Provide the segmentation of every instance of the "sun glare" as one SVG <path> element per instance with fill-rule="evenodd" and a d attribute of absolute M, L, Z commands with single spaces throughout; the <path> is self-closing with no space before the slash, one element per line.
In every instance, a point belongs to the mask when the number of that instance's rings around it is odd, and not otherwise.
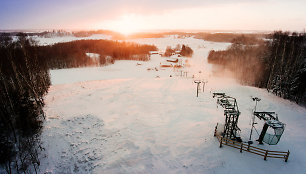
<path fill-rule="evenodd" d="M 138 19 L 137 16 L 136 16 L 132 14 L 127 14 L 129 15 L 125 15 L 121 16 L 118 20 L 110 21 L 112 22 L 108 23 L 109 27 L 108 28 L 110 29 L 118 32 L 125 35 L 129 35 L 138 32 L 140 32 L 144 27 L 142 24 L 141 20 Z"/>

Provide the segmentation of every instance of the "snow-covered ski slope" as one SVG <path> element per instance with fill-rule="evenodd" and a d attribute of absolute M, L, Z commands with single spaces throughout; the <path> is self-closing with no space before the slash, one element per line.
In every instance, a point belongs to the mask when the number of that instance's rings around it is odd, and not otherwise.
<path fill-rule="evenodd" d="M 211 49 L 225 49 L 230 44 L 203 41 L 192 38 L 179 39 L 174 36 L 165 38 L 132 40 L 136 42 L 156 45 L 160 49 L 164 51 L 167 45 L 188 44 L 194 51 L 194 55 L 190 60 L 191 67 L 182 70 L 188 72 L 188 78 L 180 77 L 180 73 L 170 68 L 161 69 L 159 65 L 163 58 L 158 55 L 152 55 L 151 60 L 137 65 L 137 61 L 117 61 L 112 65 L 102 67 L 55 70 L 51 71 L 52 85 L 45 99 L 46 103 L 45 110 L 47 117 L 42 135 L 42 139 L 46 157 L 41 159 L 41 173 L 137 173 L 174 173 L 243 174 L 274 173 L 282 174 L 293 173 L 306 173 L 306 110 L 298 105 L 270 94 L 263 89 L 239 85 L 233 79 L 212 75 L 212 67 L 206 61 L 208 53 Z M 216 102 L 212 97 L 212 92 L 224 92 L 229 95 L 237 98 L 238 103 L 241 114 L 238 125 L 242 129 L 242 139 L 247 142 L 249 134 L 251 113 L 255 103 L 251 99 L 252 95 L 261 98 L 256 110 L 275 111 L 278 115 L 280 120 L 286 124 L 285 132 L 279 144 L 275 146 L 263 145 L 259 147 L 273 150 L 292 151 L 287 164 L 282 160 L 269 158 L 265 161 L 259 156 L 237 150 L 227 146 L 220 148 L 217 140 L 213 135 L 214 128 L 217 122 L 224 122 L 223 109 L 217 107 Z M 196 85 L 191 77 L 193 74 L 196 79 L 204 79 L 209 82 L 205 87 L 205 92 L 196 97 Z M 146 69 L 158 67 L 158 71 Z"/>

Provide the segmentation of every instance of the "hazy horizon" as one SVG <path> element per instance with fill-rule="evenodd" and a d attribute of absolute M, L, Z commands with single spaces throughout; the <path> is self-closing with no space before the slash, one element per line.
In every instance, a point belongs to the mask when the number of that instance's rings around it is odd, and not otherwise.
<path fill-rule="evenodd" d="M 201 33 L 199 32 L 208 33 L 269 33 L 278 30 L 216 30 L 218 29 L 214 30 L 213 29 L 209 30 L 202 29 L 197 30 L 191 29 L 190 30 L 186 29 L 181 30 L 177 29 L 178 30 L 165 29 L 161 30 L 155 29 L 157 30 L 147 30 L 139 31 L 131 33 L 131 34 L 146 33 L 165 33 L 169 32 L 169 33 L 173 32 L 192 33 Z M 4 29 L 0 29 L 0 32 L 34 32 L 32 33 L 39 32 L 43 32 L 62 31 L 69 32 L 96 31 L 108 31 L 121 33 L 118 31 L 107 29 L 102 29 L 104 28 L 98 29 L 59 29 L 61 28 L 55 29 L 50 28 L 48 29 Z"/>

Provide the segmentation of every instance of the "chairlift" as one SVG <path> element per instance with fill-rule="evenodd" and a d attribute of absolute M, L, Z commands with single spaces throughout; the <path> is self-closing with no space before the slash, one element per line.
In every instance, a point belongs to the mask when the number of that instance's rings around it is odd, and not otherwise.
<path fill-rule="evenodd" d="M 252 135 L 253 127 L 257 131 L 254 125 L 258 123 L 255 123 L 255 117 L 259 118 L 260 120 L 264 120 L 265 122 L 262 130 L 257 141 L 261 144 L 264 142 L 270 145 L 275 145 L 279 142 L 281 137 L 283 133 L 285 128 L 285 124 L 279 121 L 278 118 L 277 114 L 274 113 L 276 112 L 257 112 L 256 110 L 257 104 L 261 99 L 257 97 L 252 97 L 252 100 L 256 102 L 253 114 L 252 121 L 252 126 L 249 139 L 249 143 L 252 143 L 251 137 Z"/>
<path fill-rule="evenodd" d="M 262 118 L 265 122 L 263 128 L 261 132 L 258 140 L 259 144 L 263 144 L 263 142 L 264 142 L 270 145 L 275 145 L 279 142 L 281 137 L 283 133 L 285 128 L 285 124 L 279 121 L 277 116 L 276 116 L 275 112 L 254 112 L 253 114 L 261 120 Z M 268 132 L 272 132 L 273 133 L 268 133 Z"/>
<path fill-rule="evenodd" d="M 232 97 L 225 95 L 225 93 L 213 93 L 213 98 L 215 97 L 219 98 L 217 100 L 217 104 L 221 105 L 224 109 L 225 123 L 221 132 L 221 134 L 222 136 L 230 139 L 235 140 L 239 142 L 242 142 L 242 140 L 240 136 L 240 132 L 241 132 L 240 128 L 237 126 L 240 113 L 238 107 L 236 99 Z"/>
<path fill-rule="evenodd" d="M 221 105 L 224 109 L 231 110 L 235 110 L 239 111 L 236 99 L 232 97 L 224 95 L 223 96 L 221 92 L 221 95 L 216 95 L 214 92 L 214 95 L 218 96 L 217 103 L 217 104 Z"/>

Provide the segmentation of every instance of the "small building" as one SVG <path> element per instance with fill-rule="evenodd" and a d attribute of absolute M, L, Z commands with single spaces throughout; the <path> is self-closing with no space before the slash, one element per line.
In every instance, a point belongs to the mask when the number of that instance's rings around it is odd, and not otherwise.
<path fill-rule="evenodd" d="M 167 62 L 178 63 L 178 59 L 176 58 L 167 58 L 166 62 L 167 60 Z"/>
<path fill-rule="evenodd" d="M 151 55 L 155 54 L 159 54 L 159 52 L 157 51 L 149 51 L 150 56 Z"/>
<path fill-rule="evenodd" d="M 160 67 L 173 67 L 172 63 L 168 62 L 164 62 L 160 64 Z"/>

